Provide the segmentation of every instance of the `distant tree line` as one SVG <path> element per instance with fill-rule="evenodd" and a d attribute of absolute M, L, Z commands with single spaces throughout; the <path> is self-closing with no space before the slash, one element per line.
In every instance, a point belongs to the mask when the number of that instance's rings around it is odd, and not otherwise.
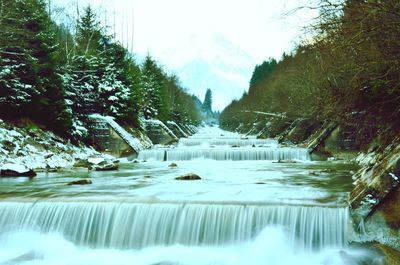
<path fill-rule="evenodd" d="M 138 64 L 130 53 L 111 35 L 107 32 L 107 25 L 102 25 L 92 8 L 88 6 L 77 20 L 76 28 L 72 30 L 62 25 L 58 25 L 51 19 L 48 7 L 44 0 L 24 0 L 14 1 L 0 0 L 0 117 L 7 120 L 29 119 L 46 127 L 64 137 L 77 138 L 85 137 L 84 124 L 89 114 L 94 113 L 114 116 L 122 123 L 134 126 L 140 126 L 140 118 L 155 119 L 197 124 L 200 120 L 200 113 L 193 96 L 189 95 L 181 86 L 177 77 L 167 73 L 149 54 L 142 65 Z"/>
<path fill-rule="evenodd" d="M 400 133 L 400 2 L 396 0 L 372 1 L 321 1 L 319 22 L 312 27 L 313 39 L 298 46 L 292 54 L 285 54 L 279 63 L 272 59 L 256 67 L 251 80 L 249 91 L 239 100 L 235 100 L 221 113 L 220 120 L 222 126 L 233 130 L 242 124 L 255 119 L 256 112 L 279 113 L 289 122 L 299 119 L 306 119 L 320 122 L 331 121 L 343 126 L 352 125 L 356 140 L 362 146 L 380 135 L 382 141 L 389 141 Z"/>

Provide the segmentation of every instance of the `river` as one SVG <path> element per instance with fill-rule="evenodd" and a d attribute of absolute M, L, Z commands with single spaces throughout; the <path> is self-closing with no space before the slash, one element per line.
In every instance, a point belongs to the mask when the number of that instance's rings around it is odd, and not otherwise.
<path fill-rule="evenodd" d="M 58 173 L 40 173 L 35 179 L 15 178 L 0 178 L 0 264 L 58 264 L 148 264 L 188 264 L 244 264 L 356 264 L 370 255 L 365 250 L 348 247 L 348 242 L 353 235 L 347 202 L 347 198 L 352 186 L 351 171 L 356 169 L 355 165 L 342 161 L 321 162 L 312 161 L 307 149 L 280 146 L 275 140 L 263 140 L 252 137 L 244 138 L 239 134 L 223 131 L 216 127 L 204 127 L 196 134 L 179 142 L 175 148 L 160 147 L 140 152 L 139 163 L 123 162 L 118 172 L 89 172 L 81 170 Z M 70 186 L 65 183 L 81 178 L 91 178 L 93 185 Z M 200 180 L 178 180 L 174 178 L 188 173 L 194 173 L 200 176 Z"/>

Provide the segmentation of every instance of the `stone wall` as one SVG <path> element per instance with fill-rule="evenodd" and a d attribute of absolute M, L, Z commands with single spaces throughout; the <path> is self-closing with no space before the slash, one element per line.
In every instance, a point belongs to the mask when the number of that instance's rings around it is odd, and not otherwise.
<path fill-rule="evenodd" d="M 396 139 L 394 142 L 383 150 L 371 150 L 366 154 L 358 156 L 358 161 L 364 166 L 353 176 L 354 182 L 354 188 L 350 196 L 350 202 L 354 221 L 357 228 L 364 238 L 364 240 L 376 240 L 396 248 L 400 248 L 400 184 L 400 139 Z"/>
<path fill-rule="evenodd" d="M 171 144 L 178 141 L 178 138 L 165 124 L 158 120 L 147 120 L 145 121 L 146 131 L 148 136 L 154 144 L 161 144 L 166 145 Z"/>
<path fill-rule="evenodd" d="M 90 132 L 92 144 L 98 151 L 112 155 L 118 157 L 134 156 L 137 155 L 131 146 L 129 146 L 125 140 L 121 138 L 121 136 L 110 126 L 106 122 L 98 120 L 92 120 L 90 126 Z"/>

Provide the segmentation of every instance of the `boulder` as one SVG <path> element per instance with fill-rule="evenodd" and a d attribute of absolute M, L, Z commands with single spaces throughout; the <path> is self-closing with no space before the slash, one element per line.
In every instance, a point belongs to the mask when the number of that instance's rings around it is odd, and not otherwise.
<path fill-rule="evenodd" d="M 77 161 L 74 165 L 74 167 L 83 167 L 87 168 L 91 170 L 100 171 L 106 171 L 117 170 L 118 168 L 118 160 L 114 160 L 112 161 L 107 159 L 103 157 L 91 157 L 93 158 L 89 158 L 86 160 L 77 160 Z"/>
<path fill-rule="evenodd" d="M 2 147 L 8 151 L 13 151 L 15 149 L 16 145 L 12 142 L 7 140 L 3 140 L 1 144 L 4 146 Z"/>
<path fill-rule="evenodd" d="M 89 160 L 81 159 L 76 159 L 76 161 L 73 167 L 79 167 L 90 168 L 91 166 L 91 164 L 87 161 Z"/>
<path fill-rule="evenodd" d="M 22 176 L 29 177 L 35 177 L 37 174 L 32 170 L 20 164 L 16 164 L 6 163 L 0 167 L 0 176 L 7 177 L 18 177 Z"/>
<path fill-rule="evenodd" d="M 172 163 L 168 166 L 171 168 L 173 168 L 177 167 L 177 164 L 176 163 Z"/>
<path fill-rule="evenodd" d="M 386 245 L 381 244 L 377 244 L 377 245 L 373 246 L 377 249 L 382 253 L 384 258 L 385 264 L 396 265 L 400 265 L 400 252 L 397 250 Z"/>
<path fill-rule="evenodd" d="M 117 164 L 111 163 L 101 163 L 101 164 L 94 166 L 94 170 L 97 171 L 107 171 L 118 170 L 119 166 Z"/>
<path fill-rule="evenodd" d="M 272 163 L 280 163 L 284 164 L 299 163 L 297 161 L 293 160 L 282 160 L 280 159 L 275 162 Z"/>
<path fill-rule="evenodd" d="M 193 173 L 189 173 L 175 178 L 177 180 L 197 180 L 201 179 L 201 177 Z"/>
<path fill-rule="evenodd" d="M 67 185 L 83 185 L 92 184 L 92 181 L 89 179 L 80 179 L 82 180 L 78 180 L 67 183 Z"/>

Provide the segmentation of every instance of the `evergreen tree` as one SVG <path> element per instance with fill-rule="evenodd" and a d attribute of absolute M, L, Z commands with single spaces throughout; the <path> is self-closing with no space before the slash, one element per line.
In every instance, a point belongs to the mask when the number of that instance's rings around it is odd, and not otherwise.
<path fill-rule="evenodd" d="M 26 0 L 24 1 L 10 1 L 7 5 L 3 5 L 2 15 L 0 19 L 2 30 L 0 34 L 0 42 L 1 46 L 0 53 L 0 111 L 2 116 L 16 118 L 27 117 L 51 128 L 56 132 L 62 135 L 66 135 L 70 129 L 71 123 L 70 116 L 66 110 L 64 99 L 64 92 L 61 79 L 59 75 L 59 62 L 57 56 L 56 32 L 54 30 L 54 25 L 47 12 L 45 3 L 41 0 Z"/>
<path fill-rule="evenodd" d="M 120 45 L 113 42 L 112 38 L 106 34 L 97 21 L 96 16 L 90 7 L 85 8 L 84 13 L 78 21 L 77 30 L 77 51 L 69 68 L 70 72 L 66 79 L 69 80 L 69 99 L 75 103 L 74 110 L 82 119 L 90 113 L 99 113 L 112 116 L 123 119 L 130 119 L 132 108 L 128 107 L 133 104 L 133 96 L 129 84 L 129 64 L 126 50 Z"/>
<path fill-rule="evenodd" d="M 177 77 L 167 75 L 159 65 L 149 56 L 140 68 L 124 47 L 109 35 L 99 22 L 96 15 L 90 6 L 85 9 L 82 16 L 78 18 L 75 37 L 66 27 L 55 25 L 50 18 L 43 0 L 20 0 L 1 5 L 0 30 L 0 116 L 7 118 L 22 118 L 27 117 L 44 125 L 60 134 L 66 135 L 71 132 L 74 139 L 84 139 L 86 131 L 84 127 L 88 114 L 95 113 L 114 116 L 121 122 L 139 126 L 138 116 L 143 115 L 147 118 L 156 118 L 165 121 L 172 119 L 177 121 L 197 123 L 199 119 L 195 102 L 180 86 Z"/>
<path fill-rule="evenodd" d="M 211 115 L 212 113 L 212 93 L 211 89 L 208 88 L 206 92 L 202 107 L 203 112 L 208 115 Z"/>
<path fill-rule="evenodd" d="M 158 118 L 161 105 L 161 92 L 163 84 L 162 75 L 162 70 L 158 66 L 154 60 L 148 55 L 145 60 L 143 65 L 142 76 L 142 83 L 143 87 L 142 96 L 142 100 L 141 104 L 144 117 L 147 119 Z"/>
<path fill-rule="evenodd" d="M 277 62 L 275 59 L 270 59 L 269 61 L 265 61 L 260 65 L 256 65 L 256 66 L 253 72 L 250 82 L 250 89 L 256 86 L 257 85 L 264 79 L 273 72 L 278 63 Z"/>
<path fill-rule="evenodd" d="M 102 49 L 101 45 L 103 37 L 102 29 L 100 23 L 97 19 L 97 16 L 92 9 L 90 5 L 85 8 L 82 16 L 78 19 L 77 24 L 76 37 L 78 53 L 85 56 L 92 55 L 99 55 Z"/>

